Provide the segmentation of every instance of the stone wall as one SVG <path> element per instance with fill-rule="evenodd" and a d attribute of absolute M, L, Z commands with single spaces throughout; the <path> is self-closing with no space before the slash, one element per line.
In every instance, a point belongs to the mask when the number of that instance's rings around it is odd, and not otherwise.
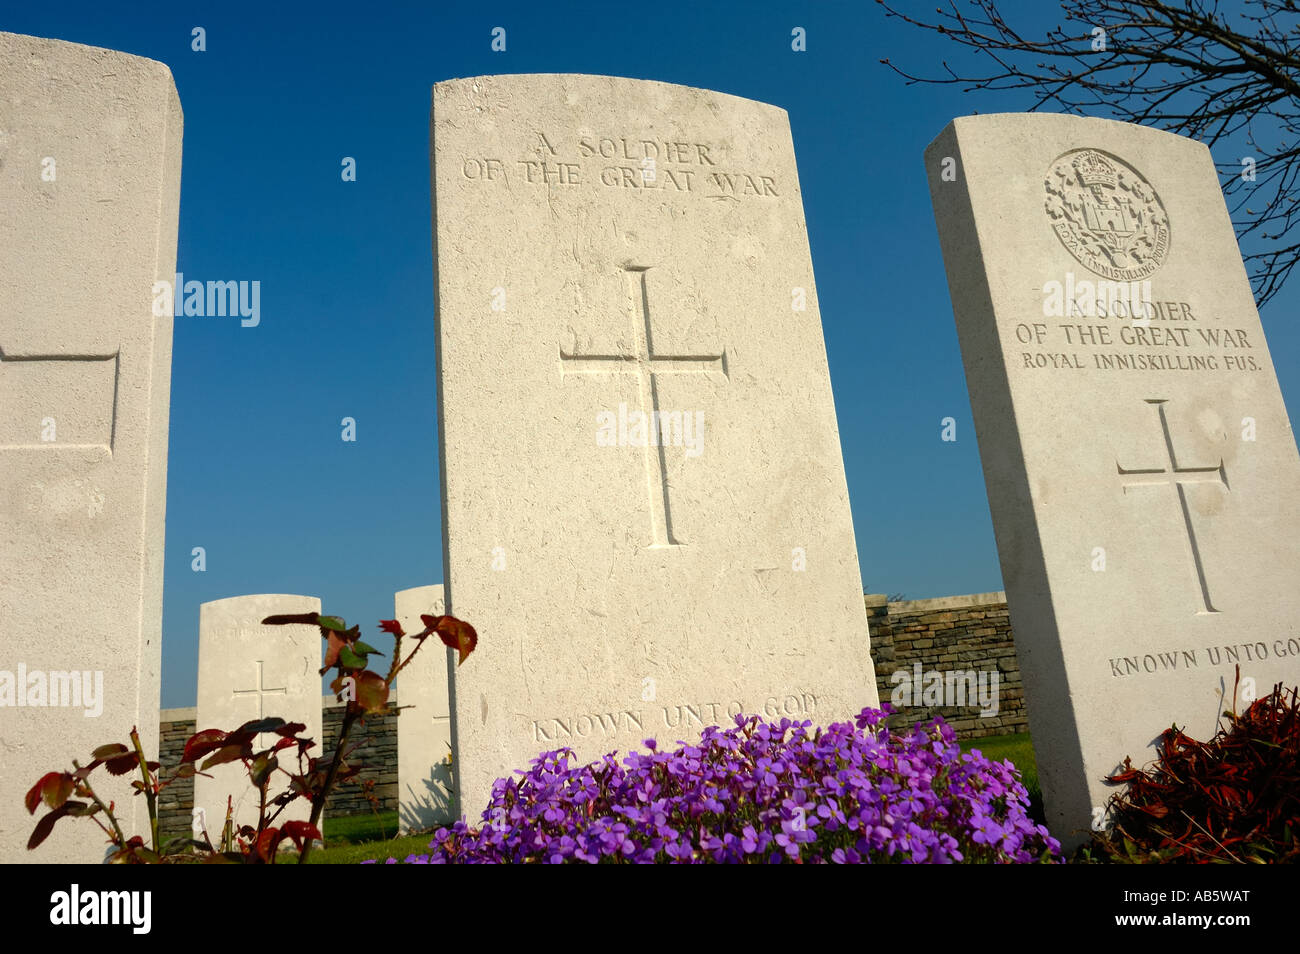
<path fill-rule="evenodd" d="M 398 711 L 394 709 L 381 718 L 370 717 L 365 723 L 354 726 L 351 737 L 353 743 L 361 742 L 351 758 L 368 767 L 357 780 L 339 784 L 327 804 L 326 813 L 340 817 L 368 813 L 371 809 L 359 783 L 363 780 L 375 780 L 374 791 L 381 811 L 396 811 L 398 807 L 397 738 Z M 182 779 L 163 789 L 159 807 L 160 833 L 163 840 L 190 832 L 192 822 L 193 779 Z M 196 731 L 196 710 L 192 707 L 161 710 L 161 765 L 170 769 L 179 764 L 186 739 Z M 343 708 L 329 695 L 323 698 L 324 751 L 332 752 L 341 727 Z M 209 833 L 215 838 L 218 819 L 208 818 Z M 392 706 L 399 705 L 397 691 L 390 696 Z"/>
<path fill-rule="evenodd" d="M 998 672 L 997 714 L 982 717 L 979 705 L 960 706 L 923 704 L 937 699 L 918 692 L 909 705 L 903 705 L 891 725 L 912 725 L 940 715 L 955 729 L 959 739 L 1028 731 L 1021 677 L 1004 593 L 999 592 L 889 603 L 884 595 L 869 595 L 865 597 L 879 695 L 882 702 L 891 701 L 898 690 L 914 681 L 918 663 L 922 674 L 941 673 L 945 675 L 961 671 L 983 673 L 991 688 L 991 671 Z M 892 676 L 901 669 L 909 676 L 906 682 L 896 683 Z M 922 687 L 935 684 L 923 679 Z"/>
<path fill-rule="evenodd" d="M 193 802 L 193 778 L 177 780 L 161 791 L 158 808 L 160 836 L 163 841 L 190 832 Z M 180 762 L 183 753 L 185 741 L 195 732 L 196 707 L 160 710 L 160 747 L 159 760 L 164 771 L 174 769 Z"/>
<path fill-rule="evenodd" d="M 373 790 L 380 811 L 398 811 L 398 709 L 390 708 L 389 712 L 380 717 L 369 716 L 364 725 L 357 722 L 349 736 L 354 745 L 360 743 L 351 757 L 352 761 L 367 767 L 357 780 L 337 786 L 327 805 L 327 811 L 341 817 L 369 813 L 372 809 L 359 782 L 374 780 Z M 324 730 L 328 751 L 332 751 L 341 730 L 344 706 L 330 705 L 323 709 Z M 394 690 L 390 698 L 390 706 L 397 706 L 397 694 Z"/>

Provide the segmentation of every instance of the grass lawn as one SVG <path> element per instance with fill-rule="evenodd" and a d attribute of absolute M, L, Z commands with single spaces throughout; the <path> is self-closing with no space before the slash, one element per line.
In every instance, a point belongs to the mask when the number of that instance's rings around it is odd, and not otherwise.
<path fill-rule="evenodd" d="M 409 854 L 426 854 L 432 833 L 394 838 L 398 828 L 398 812 L 391 812 L 335 818 L 326 816 L 323 827 L 327 848 L 314 850 L 308 860 L 308 864 L 355 864 L 372 859 L 383 863 L 390 857 L 403 861 Z M 285 859 L 290 863 L 297 859 Z"/>

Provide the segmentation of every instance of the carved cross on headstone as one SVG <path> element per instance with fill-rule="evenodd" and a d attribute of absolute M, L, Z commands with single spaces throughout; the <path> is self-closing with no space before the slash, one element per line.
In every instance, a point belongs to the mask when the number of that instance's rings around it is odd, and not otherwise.
<path fill-rule="evenodd" d="M 119 354 L 19 354 L 0 346 L 0 449 L 103 449 L 112 454 L 116 422 L 119 375 Z"/>
<path fill-rule="evenodd" d="M 235 690 L 231 692 L 236 697 L 253 695 L 257 696 L 258 720 L 265 718 L 264 701 L 266 695 L 274 695 L 287 696 L 287 687 L 264 687 L 264 660 L 256 660 L 257 674 L 257 684 L 255 688 L 244 690 Z M 258 745 L 263 746 L 264 734 L 258 734 Z"/>
<path fill-rule="evenodd" d="M 1118 474 L 1123 477 L 1122 489 L 1125 494 L 1131 486 L 1175 485 L 1177 500 L 1186 531 L 1195 575 L 1199 587 L 1204 609 L 1198 611 L 1198 615 L 1218 613 L 1211 601 L 1205 572 L 1184 488 L 1186 484 L 1203 483 L 1219 483 L 1225 490 L 1229 488 L 1222 459 L 1216 465 L 1193 467 L 1179 466 L 1164 408 L 1167 399 L 1147 399 L 1146 403 L 1156 406 L 1169 467 L 1127 469 L 1116 463 Z"/>
<path fill-rule="evenodd" d="M 560 348 L 561 374 L 633 374 L 637 376 L 640 409 L 646 420 L 647 439 L 644 450 L 647 492 L 650 504 L 652 548 L 682 546 L 673 531 L 669 478 L 663 441 L 655 438 L 661 409 L 657 376 L 667 374 L 719 372 L 728 375 L 725 347 L 720 354 L 686 355 L 666 355 L 656 353 L 646 280 L 646 274 L 650 266 L 627 265 L 626 270 L 633 299 L 639 303 L 639 314 L 633 321 L 635 354 L 569 354 Z"/>

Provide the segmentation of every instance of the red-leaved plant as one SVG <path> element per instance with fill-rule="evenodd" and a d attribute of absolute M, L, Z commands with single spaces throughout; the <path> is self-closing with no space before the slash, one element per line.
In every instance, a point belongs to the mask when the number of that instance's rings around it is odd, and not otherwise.
<path fill-rule="evenodd" d="M 145 757 L 136 726 L 130 732 L 131 746 L 114 742 L 96 748 L 86 766 L 74 760 L 72 771 L 46 773 L 26 794 L 25 805 L 32 815 L 42 803 L 50 810 L 39 819 L 27 845 L 30 851 L 40 845 L 62 817 L 91 817 L 113 845 L 107 860 L 119 863 L 194 862 L 275 863 L 280 846 L 287 841 L 298 849 L 298 863 L 306 862 L 314 843 L 323 839 L 318 825 L 326 802 L 337 783 L 358 776 L 362 767 L 347 761 L 358 746 L 348 744 L 354 723 L 388 711 L 389 687 L 431 634 L 458 652 L 462 664 L 478 643 L 474 627 L 452 616 L 421 615 L 424 629 L 407 637 L 397 620 L 381 621 L 380 628 L 394 636 L 393 660 L 385 677 L 366 668 L 368 657 L 383 654 L 359 639 L 359 627 L 347 628 L 343 618 L 310 613 L 266 617 L 265 625 L 316 625 L 327 642 L 321 676 L 335 668 L 338 676 L 330 683 L 339 700 L 347 703 L 337 743 L 330 759 L 309 755 L 316 742 L 300 735 L 306 725 L 272 717 L 249 722 L 230 732 L 204 728 L 187 739 L 180 765 L 169 771 Z M 258 795 L 258 825 L 235 825 L 229 799 L 223 830 L 215 845 L 204 826 L 201 839 L 182 835 L 161 844 L 157 811 L 159 794 L 170 784 L 224 763 L 242 762 Z M 105 803 L 95 792 L 88 778 L 101 765 L 114 777 L 138 770 L 140 777 L 132 782 L 133 793 L 146 798 L 150 829 L 148 844 L 142 835 L 127 836 L 115 814 L 115 802 Z M 301 797 L 311 802 L 310 821 L 276 821 L 288 806 Z M 277 773 L 286 776 L 284 790 L 272 796 L 270 790 Z M 402 638 L 415 639 L 415 647 L 402 659 Z M 258 749 L 257 741 L 263 733 L 275 737 L 270 746 Z M 288 767 L 281 761 L 289 754 L 297 757 Z"/>
<path fill-rule="evenodd" d="M 1113 823 L 1108 832 L 1094 835 L 1085 852 L 1087 860 L 1120 863 L 1300 863 L 1300 704 L 1295 687 L 1286 691 L 1279 682 L 1270 693 L 1237 714 L 1237 693 L 1234 685 L 1233 704 L 1212 740 L 1199 742 L 1173 726 L 1160 734 L 1157 762 L 1147 770 L 1135 768 L 1127 757 L 1123 769 L 1107 780 L 1128 787 L 1111 798 L 1109 806 Z"/>

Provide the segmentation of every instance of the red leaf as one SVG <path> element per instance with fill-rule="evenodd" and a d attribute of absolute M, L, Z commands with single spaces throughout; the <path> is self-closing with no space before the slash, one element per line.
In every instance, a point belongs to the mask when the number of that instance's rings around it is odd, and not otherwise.
<path fill-rule="evenodd" d="M 257 734 L 273 732 L 278 733 L 287 723 L 280 717 L 267 717 L 262 719 L 249 721 L 241 725 L 231 736 L 237 735 L 241 738 L 246 737 L 250 739 Z"/>
<path fill-rule="evenodd" d="M 29 814 L 33 814 L 42 800 L 52 809 L 60 809 L 72 794 L 75 780 L 70 773 L 50 772 L 45 775 L 26 793 L 25 802 Z"/>
<path fill-rule="evenodd" d="M 304 842 L 312 840 L 323 840 L 323 836 L 316 827 L 305 821 L 296 820 L 286 822 L 281 829 L 283 835 L 291 839 L 296 848 L 301 852 Z"/>
<path fill-rule="evenodd" d="M 224 744 L 227 733 L 218 729 L 207 729 L 192 735 L 185 744 L 182 761 L 187 762 L 192 762 L 219 748 Z"/>
<path fill-rule="evenodd" d="M 251 757 L 251 752 L 248 746 L 238 745 L 229 745 L 220 749 L 206 760 L 201 766 L 201 770 L 205 771 L 214 766 L 231 762 L 238 760 L 247 751 Z"/>
<path fill-rule="evenodd" d="M 338 658 L 341 650 L 348 644 L 332 631 L 328 633 L 323 665 L 320 671 L 322 675 L 337 664 Z"/>
<path fill-rule="evenodd" d="M 256 854 L 262 861 L 267 862 L 274 855 L 281 837 L 279 829 L 275 827 L 268 827 L 261 833 L 256 846 Z"/>
<path fill-rule="evenodd" d="M 62 817 L 68 813 L 70 809 L 68 804 L 64 804 L 45 815 L 38 822 L 27 844 L 28 850 L 32 850 L 39 846 L 49 835 L 55 823 Z"/>
<path fill-rule="evenodd" d="M 131 751 L 124 744 L 116 743 L 99 746 L 92 753 L 92 757 L 97 760 L 106 760 L 113 757 Z"/>
<path fill-rule="evenodd" d="M 420 618 L 425 627 L 418 633 L 412 634 L 412 638 L 421 641 L 433 633 L 442 617 L 437 615 L 421 614 Z"/>
<path fill-rule="evenodd" d="M 126 774 L 130 772 L 138 766 L 138 760 L 135 753 L 130 753 L 108 759 L 104 764 L 111 775 L 118 776 Z"/>
<path fill-rule="evenodd" d="M 478 639 L 475 629 L 469 624 L 452 616 L 443 616 L 437 620 L 434 630 L 445 645 L 457 650 L 459 654 L 458 664 L 463 662 L 476 647 Z"/>
<path fill-rule="evenodd" d="M 398 621 L 394 620 L 382 620 L 378 627 L 383 631 L 398 636 L 405 636 L 403 629 Z"/>

